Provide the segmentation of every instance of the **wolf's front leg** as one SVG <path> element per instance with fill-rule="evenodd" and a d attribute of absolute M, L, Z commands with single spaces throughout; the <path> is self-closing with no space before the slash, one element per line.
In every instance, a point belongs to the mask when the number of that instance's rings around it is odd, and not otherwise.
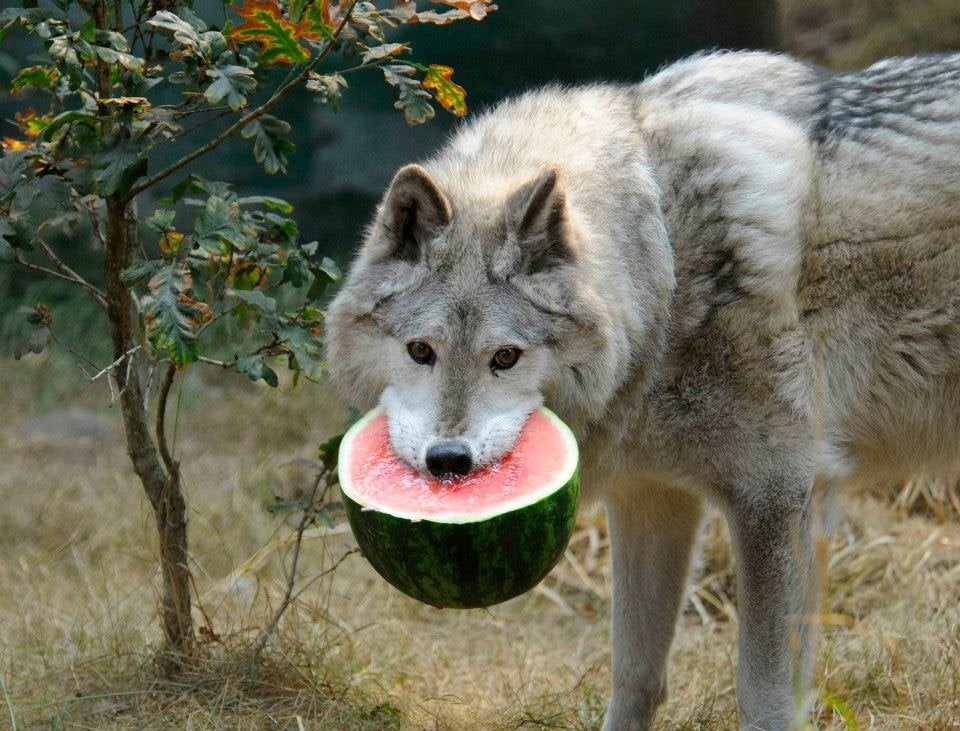
<path fill-rule="evenodd" d="M 605 731 L 642 731 L 649 728 L 656 709 L 666 696 L 666 663 L 678 614 L 684 597 L 691 554 L 701 517 L 701 504 L 698 498 L 684 491 L 665 487 L 639 485 L 632 489 L 624 489 L 608 497 L 606 503 L 612 554 L 613 582 L 612 627 L 613 692 L 604 726 Z"/>
<path fill-rule="evenodd" d="M 812 512 L 808 490 L 803 506 L 790 505 L 774 496 L 754 495 L 728 514 L 737 564 L 739 631 L 737 691 L 741 728 L 753 731 L 787 731 L 796 725 L 796 701 L 802 698 L 812 679 L 817 587 L 813 541 Z"/>

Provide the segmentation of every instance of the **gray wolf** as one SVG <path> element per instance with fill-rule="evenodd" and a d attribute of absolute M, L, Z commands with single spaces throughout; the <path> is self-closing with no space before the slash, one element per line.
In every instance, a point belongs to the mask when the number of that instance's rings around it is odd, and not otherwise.
<path fill-rule="evenodd" d="M 737 695 L 742 728 L 775 730 L 794 725 L 798 699 L 812 682 L 818 588 L 814 545 L 829 497 L 845 484 L 884 481 L 957 462 L 960 433 L 960 55 L 889 59 L 860 72 L 835 75 L 784 56 L 749 52 L 702 55 L 670 66 L 639 84 L 542 89 L 504 103 L 463 127 L 434 158 L 396 173 L 345 284 L 328 311 L 329 366 L 343 393 L 357 408 L 383 402 L 397 454 L 419 470 L 460 474 L 509 451 L 527 414 L 544 401 L 574 428 L 582 444 L 584 489 L 607 508 L 613 558 L 613 688 L 605 728 L 646 729 L 667 692 L 664 672 L 705 500 L 717 505 L 729 523 L 737 564 L 739 621 Z"/>

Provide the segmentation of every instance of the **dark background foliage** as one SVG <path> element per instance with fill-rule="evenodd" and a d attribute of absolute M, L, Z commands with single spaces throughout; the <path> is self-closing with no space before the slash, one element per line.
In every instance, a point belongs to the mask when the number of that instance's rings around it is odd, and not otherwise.
<path fill-rule="evenodd" d="M 483 111 L 509 95 L 549 83 L 571 84 L 599 80 L 633 83 L 668 62 L 705 48 L 765 48 L 786 50 L 826 65 L 842 68 L 862 66 L 883 55 L 941 50 L 960 43 L 960 6 L 953 0 L 858 0 L 842 3 L 829 0 L 599 0 L 585 3 L 544 0 L 502 0 L 499 10 L 482 23 L 459 23 L 434 34 L 426 27 L 407 28 L 390 40 L 413 39 L 417 60 L 454 67 L 457 81 L 467 89 L 471 115 Z M 283 115 L 292 122 L 297 151 L 291 156 L 288 175 L 267 176 L 249 153 L 249 141 L 236 139 L 191 166 L 188 170 L 235 183 L 239 194 L 273 194 L 293 202 L 303 241 L 318 240 L 324 252 L 345 264 L 387 181 L 400 164 L 428 156 L 461 121 L 442 113 L 425 125 L 410 127 L 392 106 L 395 94 L 377 71 L 351 75 L 339 114 L 316 104 L 313 95 L 299 91 Z M 56 282 L 41 283 L 30 272 L 0 266 L 0 350 L 7 352 L 10 339 L 19 338 L 19 324 L 2 317 L 38 292 L 54 302 L 64 289 Z M 0 61 L 0 136 L 17 133 L 11 117 L 24 101 L 9 95 L 9 80 L 20 67 L 30 64 L 28 40 L 15 32 L 5 40 Z M 100 276 L 80 245 L 67 254 L 68 261 L 96 282 Z M 215 25 L 222 25 L 206 0 L 198 0 L 196 8 Z"/>
<path fill-rule="evenodd" d="M 548 83 L 570 84 L 599 80 L 632 83 L 664 63 L 703 48 L 759 48 L 776 46 L 776 14 L 773 0 L 598 0 L 589 4 L 546 0 L 505 0 L 485 23 L 458 23 L 438 33 L 425 26 L 397 31 L 391 40 L 412 39 L 418 61 L 453 66 L 457 81 L 467 89 L 472 115 L 510 95 Z M 348 256 L 385 185 L 400 164 L 429 155 L 460 121 L 442 113 L 425 125 L 410 127 L 392 106 L 396 91 L 385 85 L 379 72 L 352 75 L 339 114 L 315 104 L 311 94 L 300 91 L 283 116 L 293 124 L 293 138 L 297 146 L 286 175 L 266 176 L 249 154 L 249 142 L 237 138 L 189 169 L 212 178 L 232 181 L 240 194 L 274 194 L 293 203 L 304 241 L 318 239 L 327 253 L 343 261 Z M 4 90 L 16 69 L 29 63 L 27 39 L 13 35 L 4 42 L 5 57 L 0 58 L 0 117 L 10 120 L 24 100 L 12 97 Z M 214 26 L 223 25 L 212 5 L 198 2 L 197 11 Z M 31 277 L 19 271 L 16 282 L 7 283 L 15 297 L 31 284 Z M 84 269 L 82 251 L 72 263 Z M 6 134 L 14 134 L 15 127 L 7 125 Z"/>

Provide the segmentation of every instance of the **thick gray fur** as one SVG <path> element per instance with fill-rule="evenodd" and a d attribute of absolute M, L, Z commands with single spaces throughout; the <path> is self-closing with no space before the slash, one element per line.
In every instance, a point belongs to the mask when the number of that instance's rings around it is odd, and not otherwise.
<path fill-rule="evenodd" d="M 842 484 L 886 481 L 957 463 L 960 422 L 960 55 L 886 60 L 862 72 L 834 75 L 783 56 L 760 53 L 702 55 L 671 66 L 638 85 L 547 88 L 511 100 L 465 125 L 435 158 L 401 171 L 388 192 L 345 286 L 329 310 L 329 357 L 334 377 L 353 406 L 386 405 L 397 453 L 421 470 L 426 447 L 438 439 L 461 439 L 481 465 L 509 451 L 527 414 L 543 401 L 574 428 L 582 445 L 584 489 L 607 507 L 613 551 L 613 689 L 606 729 L 647 729 L 666 694 L 665 667 L 705 499 L 719 506 L 729 522 L 737 559 L 740 626 L 737 694 L 743 728 L 789 729 L 812 677 L 817 598 L 814 540 L 822 528 L 820 505 Z M 491 355 L 508 344 L 524 351 L 512 370 L 491 370 Z M 433 365 L 416 364 L 405 349 L 411 340 L 425 340 L 437 355 Z"/>

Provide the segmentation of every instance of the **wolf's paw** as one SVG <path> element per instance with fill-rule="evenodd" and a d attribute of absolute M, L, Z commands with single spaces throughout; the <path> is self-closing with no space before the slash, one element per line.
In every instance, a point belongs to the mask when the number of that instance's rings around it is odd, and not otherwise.
<path fill-rule="evenodd" d="M 646 731 L 650 728 L 657 709 L 667 698 L 667 686 L 665 681 L 654 690 L 615 693 L 609 704 L 602 731 Z"/>

